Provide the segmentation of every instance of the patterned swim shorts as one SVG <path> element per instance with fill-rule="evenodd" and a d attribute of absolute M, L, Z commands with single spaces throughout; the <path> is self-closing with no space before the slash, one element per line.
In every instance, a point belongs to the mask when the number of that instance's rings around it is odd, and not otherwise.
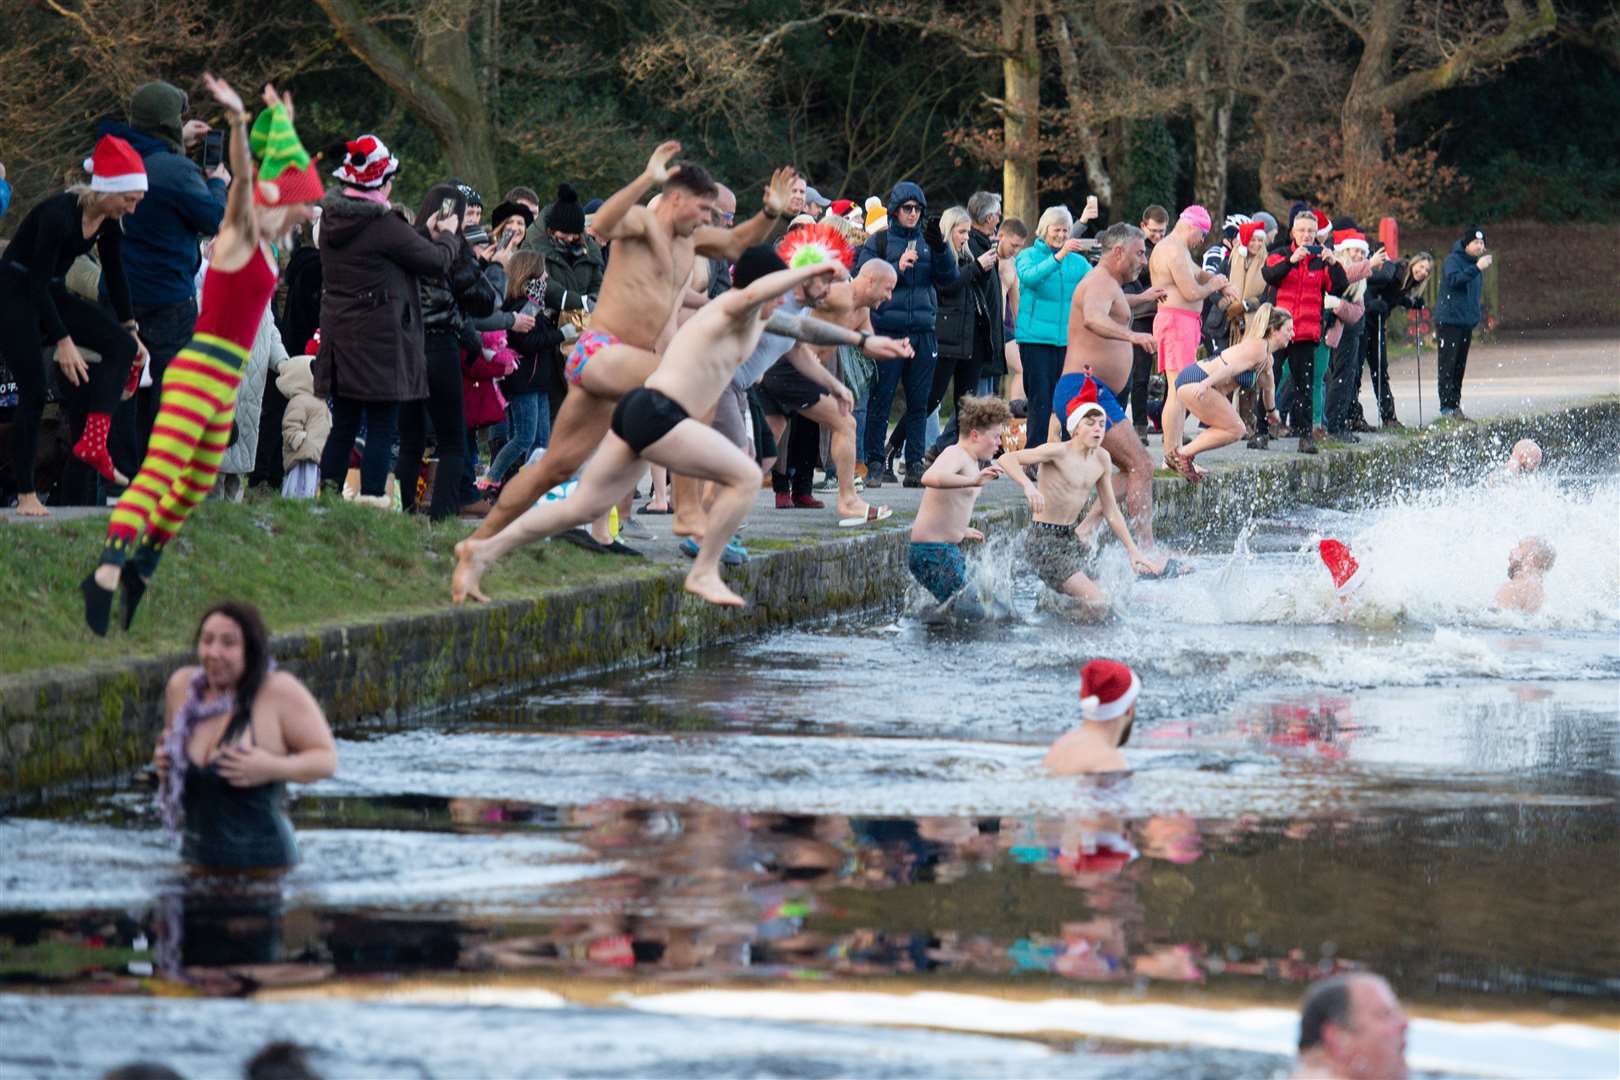
<path fill-rule="evenodd" d="M 584 333 L 577 339 L 565 363 L 565 378 L 570 384 L 579 385 L 585 366 L 602 348 L 620 343 L 620 339 L 610 333 L 591 330 Z"/>

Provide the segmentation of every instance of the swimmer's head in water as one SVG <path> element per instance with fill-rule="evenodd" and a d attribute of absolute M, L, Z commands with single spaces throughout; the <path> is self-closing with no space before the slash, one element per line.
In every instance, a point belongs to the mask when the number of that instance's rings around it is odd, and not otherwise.
<path fill-rule="evenodd" d="M 1116 745 L 1123 747 L 1128 740 L 1134 721 L 1134 709 L 1141 687 L 1140 679 L 1129 666 L 1118 661 L 1106 659 L 1093 659 L 1082 666 L 1080 691 L 1082 719 L 1089 722 L 1106 723 L 1124 718 L 1125 722 Z"/>
<path fill-rule="evenodd" d="M 733 274 L 733 288 L 745 289 L 757 281 L 771 274 L 788 269 L 786 265 L 771 246 L 762 244 L 747 248 L 737 262 Z"/>
<path fill-rule="evenodd" d="M 1536 536 L 1524 537 L 1509 554 L 1509 562 L 1508 575 L 1510 579 L 1518 577 L 1528 571 L 1538 576 L 1545 574 L 1552 568 L 1556 560 L 1556 551 L 1546 539 Z"/>
<path fill-rule="evenodd" d="M 1512 448 L 1509 465 L 1511 470 L 1517 473 L 1526 474 L 1536 471 L 1542 462 L 1542 450 L 1534 440 L 1526 438 L 1516 442 Z"/>

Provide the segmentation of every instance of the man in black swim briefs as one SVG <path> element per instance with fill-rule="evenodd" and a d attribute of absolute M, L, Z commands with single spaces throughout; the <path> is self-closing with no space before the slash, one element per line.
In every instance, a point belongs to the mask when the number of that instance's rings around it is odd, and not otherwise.
<path fill-rule="evenodd" d="M 713 481 L 718 486 L 699 550 L 684 584 L 688 591 L 713 604 L 740 607 L 744 601 L 727 586 L 719 574 L 720 554 L 753 502 L 759 486 L 759 471 L 754 459 L 713 428 L 693 418 L 710 411 L 742 362 L 754 349 L 784 295 L 816 278 L 835 280 L 846 275 L 837 261 L 824 261 L 789 270 L 771 247 L 748 248 L 736 265 L 732 289 L 698 310 L 675 334 L 645 385 L 626 392 L 612 413 L 608 433 L 587 466 L 576 491 L 566 500 L 538 503 L 489 540 L 468 539 L 458 549 L 469 596 L 485 599 L 478 587 L 484 570 L 509 549 L 593 520 L 615 503 L 649 461 L 694 479 Z M 812 333 L 803 326 L 815 320 L 793 320 L 780 331 L 803 340 Z M 870 337 L 866 348 L 880 352 L 903 349 L 905 343 Z"/>

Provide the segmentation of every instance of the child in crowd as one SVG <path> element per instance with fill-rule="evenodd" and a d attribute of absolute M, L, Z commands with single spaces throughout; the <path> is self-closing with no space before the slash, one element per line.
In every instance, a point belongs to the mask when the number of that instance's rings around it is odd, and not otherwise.
<path fill-rule="evenodd" d="M 999 465 L 988 463 L 995 456 L 1012 415 L 1005 401 L 992 397 L 965 397 L 960 402 L 958 422 L 959 441 L 943 450 L 922 477 L 923 498 L 911 531 L 909 569 L 915 579 L 943 605 L 966 585 L 966 561 L 960 546 L 964 538 L 982 542 L 984 534 L 968 525 L 980 488 L 1004 473 Z"/>
<path fill-rule="evenodd" d="M 288 401 L 282 422 L 283 459 L 285 474 L 281 492 L 285 498 L 307 499 L 316 497 L 320 479 L 319 463 L 331 428 L 331 415 L 327 403 L 313 393 L 312 355 L 289 357 L 282 365 L 276 379 L 276 387 Z"/>

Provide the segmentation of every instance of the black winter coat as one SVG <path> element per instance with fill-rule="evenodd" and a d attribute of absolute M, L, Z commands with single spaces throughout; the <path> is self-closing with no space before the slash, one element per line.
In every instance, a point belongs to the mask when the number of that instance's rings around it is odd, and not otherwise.
<path fill-rule="evenodd" d="M 982 301 L 979 284 L 985 275 L 974 256 L 970 254 L 956 259 L 958 273 L 955 281 L 936 287 L 937 307 L 935 328 L 939 357 L 943 359 L 964 359 L 973 356 L 979 326 L 983 316 L 980 311 Z"/>
<path fill-rule="evenodd" d="M 424 276 L 420 283 L 422 299 L 422 320 L 426 331 L 460 333 L 466 320 L 491 315 L 499 306 L 499 295 L 465 241 L 461 239 L 448 273 L 436 277 Z"/>
<path fill-rule="evenodd" d="M 384 204 L 349 197 L 336 190 L 323 200 L 320 252 L 324 289 L 321 305 L 322 346 L 314 367 L 316 395 L 338 395 L 355 400 L 390 402 L 418 400 L 428 397 L 419 278 L 446 275 L 462 240 L 446 235 L 429 239 Z"/>
<path fill-rule="evenodd" d="M 988 377 L 1006 373 L 1005 352 L 1006 330 L 999 272 L 996 265 L 978 277 L 976 282 L 983 306 L 979 309 L 989 318 L 991 356 L 986 358 L 986 365 L 982 373 Z M 976 258 L 995 247 L 997 241 L 971 229 L 968 238 L 968 250 Z"/>
<path fill-rule="evenodd" d="M 562 333 L 547 320 L 544 311 L 535 313 L 535 326 L 526 335 L 507 330 L 507 343 L 519 356 L 518 366 L 514 372 L 500 381 L 501 390 L 509 398 L 526 393 L 549 393 L 557 349 L 564 339 Z M 514 313 L 520 310 L 526 302 L 525 296 L 507 300 L 504 306 L 505 312 Z"/>

